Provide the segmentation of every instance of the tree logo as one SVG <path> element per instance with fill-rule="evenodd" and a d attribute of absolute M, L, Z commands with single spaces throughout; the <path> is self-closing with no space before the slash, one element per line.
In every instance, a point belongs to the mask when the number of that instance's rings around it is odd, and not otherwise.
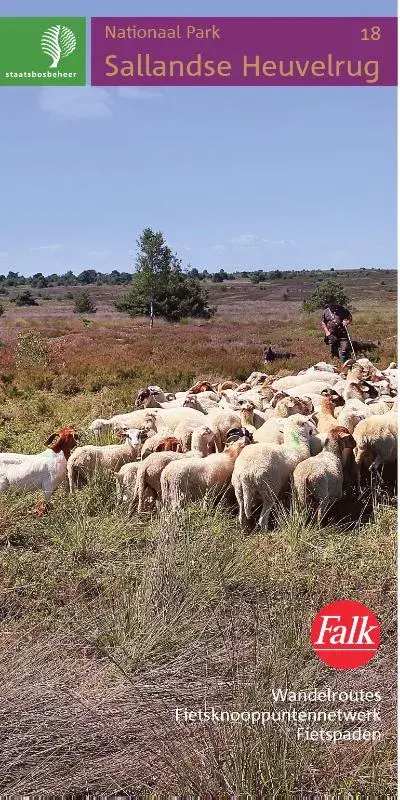
<path fill-rule="evenodd" d="M 53 25 L 44 32 L 41 38 L 41 50 L 52 59 L 50 66 L 52 68 L 57 68 L 60 61 L 74 52 L 77 44 L 75 35 L 71 29 L 64 25 Z"/>

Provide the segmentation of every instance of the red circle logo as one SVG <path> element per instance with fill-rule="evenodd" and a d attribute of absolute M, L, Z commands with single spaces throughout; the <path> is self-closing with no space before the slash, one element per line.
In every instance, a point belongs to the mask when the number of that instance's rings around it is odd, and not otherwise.
<path fill-rule="evenodd" d="M 323 662 L 337 669 L 352 669 L 360 667 L 368 663 L 376 653 L 380 644 L 380 625 L 378 620 L 368 607 L 359 602 L 350 600 L 339 600 L 324 606 L 318 613 L 313 621 L 310 633 L 311 644 L 317 655 Z"/>

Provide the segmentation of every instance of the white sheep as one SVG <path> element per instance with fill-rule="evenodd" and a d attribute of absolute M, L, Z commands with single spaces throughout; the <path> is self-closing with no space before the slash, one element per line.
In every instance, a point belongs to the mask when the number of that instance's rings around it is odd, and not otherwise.
<path fill-rule="evenodd" d="M 152 501 L 160 508 L 161 494 L 161 476 L 163 471 L 170 462 L 184 458 L 186 458 L 191 454 L 185 453 L 186 454 L 169 451 L 163 452 L 151 453 L 144 461 L 140 462 L 136 475 L 132 475 L 132 483 L 128 477 L 125 482 L 129 482 L 129 493 L 131 494 L 133 503 L 137 503 L 138 512 L 142 513 L 145 507 L 146 502 Z"/>
<path fill-rule="evenodd" d="M 89 431 L 98 434 L 104 430 L 116 430 L 122 427 L 129 428 L 135 428 L 143 426 L 146 417 L 149 413 L 148 409 L 139 409 L 139 410 L 122 414 L 115 415 L 109 419 L 97 419 L 93 421 L 89 427 Z M 184 420 L 199 420 L 204 424 L 205 415 L 199 411 L 192 408 L 179 407 L 166 409 L 155 408 L 150 412 L 155 415 L 157 431 L 163 427 L 168 428 L 173 431 L 178 424 Z"/>
<path fill-rule="evenodd" d="M 341 498 L 343 493 L 343 468 L 342 457 L 345 449 L 354 449 L 356 442 L 347 429 L 339 426 L 332 429 L 326 438 L 323 448 L 319 454 L 308 458 L 300 462 L 295 468 L 293 474 L 293 483 L 294 491 L 299 503 L 304 508 L 310 495 L 318 504 L 317 521 L 319 525 L 331 504 Z"/>
<path fill-rule="evenodd" d="M 140 410 L 115 415 L 108 419 L 100 418 L 95 419 L 89 426 L 88 431 L 97 437 L 102 433 L 106 431 L 114 431 L 125 427 L 132 428 L 144 426 L 146 416 L 148 413 L 147 409 L 138 409 Z"/>
<path fill-rule="evenodd" d="M 118 472 L 115 473 L 116 483 L 116 493 L 118 502 L 128 502 L 133 500 L 134 489 L 136 481 L 138 469 L 140 465 L 140 461 L 134 461 L 136 462 L 127 463 L 122 465 Z"/>
<path fill-rule="evenodd" d="M 231 398 L 222 397 L 218 407 L 221 409 L 233 413 L 241 413 L 242 409 L 250 404 L 252 405 L 252 424 L 257 429 L 263 425 L 267 417 L 262 409 L 267 408 L 269 404 L 267 399 L 251 391 L 240 394 L 234 394 Z M 275 394 L 273 391 L 272 396 Z"/>
<path fill-rule="evenodd" d="M 291 396 L 301 398 L 310 397 L 311 394 L 320 395 L 325 391 L 331 388 L 333 388 L 332 384 L 325 381 L 318 381 L 314 380 L 296 386 L 292 388 L 288 388 L 284 390 L 288 396 Z"/>
<path fill-rule="evenodd" d="M 169 429 L 163 428 L 158 432 L 153 432 L 153 435 L 149 436 L 142 446 L 141 451 L 141 460 L 143 460 L 151 454 L 151 453 L 156 452 L 158 447 L 163 444 L 166 439 L 174 436 L 173 432 Z"/>
<path fill-rule="evenodd" d="M 262 433 L 263 433 L 262 439 L 257 436 L 258 430 L 254 435 L 254 442 L 261 442 L 275 444 L 284 444 L 284 428 L 290 417 L 284 418 L 272 418 L 265 423 L 265 429 L 263 425 Z M 318 434 L 315 426 L 314 430 L 310 438 L 310 455 L 317 455 L 322 449 L 326 440 L 326 434 Z M 308 417 L 304 415 L 304 419 L 308 419 Z"/>
<path fill-rule="evenodd" d="M 372 415 L 371 407 L 355 399 L 347 402 L 345 404 L 339 411 L 337 415 L 337 424 L 348 429 L 351 434 L 352 434 L 355 428 L 360 421 L 369 417 Z"/>
<path fill-rule="evenodd" d="M 365 401 L 370 410 L 372 415 L 381 415 L 393 410 L 394 398 L 385 395 L 376 400 Z"/>
<path fill-rule="evenodd" d="M 140 465 L 137 474 L 135 487 L 133 495 L 133 500 L 138 502 L 138 509 L 139 513 L 144 510 L 145 500 L 151 498 L 159 506 L 161 502 L 161 475 L 166 465 L 172 461 L 182 458 L 203 458 L 207 456 L 215 442 L 214 434 L 209 427 L 204 425 L 198 428 L 193 431 L 191 444 L 192 448 L 189 452 L 179 453 L 169 451 L 150 454 Z"/>
<path fill-rule="evenodd" d="M 128 429 L 121 434 L 126 440 L 121 444 L 107 445 L 103 446 L 93 445 L 86 445 L 76 448 L 69 460 L 67 469 L 70 493 L 72 493 L 76 487 L 78 482 L 82 477 L 86 479 L 93 476 L 97 470 L 116 470 L 125 463 L 134 461 L 139 457 L 143 431 L 140 429 Z"/>
<path fill-rule="evenodd" d="M 72 427 L 65 427 L 50 436 L 46 442 L 46 448 L 43 452 L 25 456 L 21 463 L 3 463 L 0 467 L 0 493 L 4 493 L 11 489 L 16 489 L 30 492 L 41 488 L 44 493 L 44 504 L 40 504 L 43 513 L 46 509 L 54 490 L 65 480 L 67 472 L 67 464 L 72 453 L 77 444 L 77 433 Z"/>
<path fill-rule="evenodd" d="M 265 423 L 254 432 L 254 442 L 266 442 L 271 441 L 271 431 L 275 431 L 277 426 L 274 420 L 279 420 L 279 425 L 281 425 L 281 420 L 297 414 L 305 416 L 313 411 L 313 406 L 310 400 L 306 401 L 295 397 L 284 397 L 279 400 L 274 408 L 270 410 L 268 417 Z"/>
<path fill-rule="evenodd" d="M 324 383 L 332 387 L 339 379 L 339 375 L 330 371 L 324 372 L 317 370 L 311 371 L 311 372 L 307 371 L 302 374 L 299 374 L 295 376 L 288 376 L 275 380 L 272 384 L 272 388 L 276 390 L 286 390 L 298 387 L 308 383 Z"/>
<path fill-rule="evenodd" d="M 236 459 L 248 443 L 248 439 L 242 438 L 226 446 L 222 453 L 217 453 L 201 458 L 187 458 L 172 462 L 166 466 L 161 475 L 161 490 L 163 506 L 175 510 L 185 503 L 205 498 L 210 491 L 219 492 L 228 487 Z"/>
<path fill-rule="evenodd" d="M 227 434 L 230 429 L 234 427 L 240 427 L 242 423 L 240 413 L 227 410 L 223 411 L 219 409 L 216 410 L 212 409 L 207 416 L 207 424 L 214 433 L 215 437 L 216 448 L 218 452 L 222 452 L 226 439 Z"/>
<path fill-rule="evenodd" d="M 232 477 L 232 482 L 239 507 L 239 520 L 241 525 L 251 518 L 255 501 L 259 501 L 263 504 L 259 522 L 261 530 L 267 529 L 270 512 L 276 499 L 287 483 L 296 465 L 310 455 L 310 436 L 316 430 L 312 422 L 299 415 L 295 415 L 287 419 L 284 431 L 284 445 L 277 445 L 260 443 L 252 444 L 241 452 L 235 464 Z"/>
<path fill-rule="evenodd" d="M 370 471 L 375 471 L 384 463 L 397 461 L 398 416 L 396 411 L 390 411 L 385 414 L 379 415 L 372 415 L 368 418 L 360 421 L 353 431 L 353 436 L 356 442 L 357 446 L 355 453 L 356 461 L 361 469 L 364 464 L 369 464 Z"/>

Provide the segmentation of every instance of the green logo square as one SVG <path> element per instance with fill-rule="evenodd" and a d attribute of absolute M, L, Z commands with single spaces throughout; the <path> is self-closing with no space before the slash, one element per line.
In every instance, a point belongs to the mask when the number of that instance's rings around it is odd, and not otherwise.
<path fill-rule="evenodd" d="M 59 85 L 86 85 L 86 17 L 0 17 L 0 85 L 42 85 L 61 86 Z"/>

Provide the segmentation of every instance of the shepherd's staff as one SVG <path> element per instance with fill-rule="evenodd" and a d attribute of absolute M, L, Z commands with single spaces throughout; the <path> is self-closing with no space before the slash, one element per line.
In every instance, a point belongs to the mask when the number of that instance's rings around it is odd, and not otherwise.
<path fill-rule="evenodd" d="M 344 326 L 345 328 L 348 339 L 353 353 L 354 359 L 357 360 L 356 354 L 354 348 L 347 326 Z"/>

